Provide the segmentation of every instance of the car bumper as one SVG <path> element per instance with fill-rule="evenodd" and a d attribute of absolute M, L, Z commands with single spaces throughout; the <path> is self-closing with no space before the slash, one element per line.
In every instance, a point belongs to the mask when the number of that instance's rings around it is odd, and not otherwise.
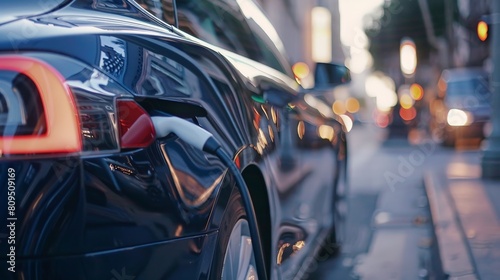
<path fill-rule="evenodd" d="M 9 271 L 10 264 L 3 253 L 0 263 L 0 279 L 6 280 L 23 279 L 120 279 L 202 279 L 208 278 L 217 238 L 217 232 L 187 238 L 183 238 L 150 244 L 100 252 L 90 253 L 84 255 L 62 256 L 47 258 L 19 258 L 14 260 L 14 268 Z"/>

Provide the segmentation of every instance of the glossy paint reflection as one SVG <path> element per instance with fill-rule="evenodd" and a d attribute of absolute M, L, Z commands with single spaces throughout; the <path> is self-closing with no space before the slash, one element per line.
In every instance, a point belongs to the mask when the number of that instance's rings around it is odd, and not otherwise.
<path fill-rule="evenodd" d="M 115 115 L 105 108 L 119 97 L 134 100 L 152 116 L 178 116 L 197 124 L 209 131 L 220 141 L 242 171 L 255 176 L 247 179 L 255 204 L 270 211 L 259 212 L 261 221 L 269 221 L 266 230 L 271 270 L 274 276 L 292 275 L 319 246 L 318 242 L 332 226 L 333 193 L 340 166 L 346 157 L 345 136 L 342 119 L 338 116 L 329 117 L 311 106 L 298 92 L 298 85 L 286 72 L 271 68 L 260 62 L 203 43 L 197 44 L 158 25 L 147 25 L 155 20 L 145 16 L 129 1 L 89 1 L 77 0 L 67 7 L 50 14 L 0 27 L 1 33 L 20 29 L 24 23 L 37 27 L 38 35 L 28 40 L 0 41 L 0 50 L 10 50 L 13 41 L 20 50 L 29 50 L 59 70 L 84 106 L 90 105 L 101 113 L 90 116 L 92 120 L 109 120 L 108 128 L 116 128 Z M 24 180 L 18 195 L 23 198 L 19 219 L 25 221 L 18 233 L 22 260 L 18 264 L 26 279 L 54 279 L 67 278 L 74 273 L 93 279 L 105 277 L 111 278 L 122 271 L 139 279 L 205 279 L 209 277 L 219 230 L 234 183 L 224 167 L 216 158 L 197 151 L 172 134 L 143 149 L 115 149 L 116 143 L 101 141 L 87 144 L 92 153 L 79 155 L 67 162 L 57 158 L 12 162 Z M 265 102 L 264 93 L 266 89 L 263 84 L 284 95 L 296 94 L 293 102 L 280 106 Z M 204 113 L 172 111 L 172 104 L 195 104 Z M 89 127 L 84 127 L 88 140 L 98 140 Z M 6 169 L 8 164 L 1 160 L 0 167 Z M 180 20 L 188 25 L 187 17 Z M 59 55 L 47 55 L 48 51 Z"/>

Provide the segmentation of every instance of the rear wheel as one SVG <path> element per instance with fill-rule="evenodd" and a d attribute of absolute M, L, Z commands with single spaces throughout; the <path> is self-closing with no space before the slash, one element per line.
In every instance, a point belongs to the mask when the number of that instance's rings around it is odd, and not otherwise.
<path fill-rule="evenodd" d="M 248 223 L 245 219 L 239 219 L 234 226 L 233 230 L 232 230 L 226 250 L 222 270 L 222 279 L 257 279 L 255 267 L 256 267 L 254 254 L 251 241 Z"/>
<path fill-rule="evenodd" d="M 218 240 L 216 256 L 215 271 L 215 279 L 226 279 L 230 280 L 249 279 L 258 279 L 256 271 L 256 264 L 248 222 L 246 219 L 246 215 L 239 192 L 234 191 L 231 196 L 221 224 Z"/>

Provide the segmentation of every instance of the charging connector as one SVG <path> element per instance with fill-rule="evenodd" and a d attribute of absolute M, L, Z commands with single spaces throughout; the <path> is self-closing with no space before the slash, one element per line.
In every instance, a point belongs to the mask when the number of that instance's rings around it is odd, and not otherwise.
<path fill-rule="evenodd" d="M 249 225 L 250 234 L 252 239 L 252 246 L 255 254 L 256 268 L 259 279 L 267 280 L 267 277 L 260 237 L 255 211 L 251 199 L 250 194 L 243 178 L 238 168 L 233 161 L 223 149 L 218 141 L 209 132 L 195 124 L 183 119 L 176 117 L 160 117 L 156 116 L 151 118 L 155 128 L 157 138 L 162 138 L 171 133 L 175 134 L 182 140 L 198 149 L 216 156 L 225 164 L 236 181 L 236 185 L 241 195 L 243 202 L 243 206 L 247 214 L 247 218 Z"/>

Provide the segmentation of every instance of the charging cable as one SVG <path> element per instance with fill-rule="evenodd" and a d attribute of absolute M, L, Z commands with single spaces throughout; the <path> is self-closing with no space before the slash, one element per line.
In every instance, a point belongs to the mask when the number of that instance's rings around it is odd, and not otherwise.
<path fill-rule="evenodd" d="M 209 132 L 195 124 L 183 119 L 176 117 L 156 117 L 151 117 L 156 131 L 157 138 L 162 138 L 171 133 L 175 134 L 182 140 L 200 150 L 216 156 L 226 165 L 234 177 L 243 201 L 243 206 L 246 212 L 249 225 L 250 234 L 252 239 L 252 246 L 255 254 L 256 268 L 259 279 L 263 280 L 267 280 L 266 272 L 256 216 L 249 192 L 242 176 L 237 167 L 229 156 L 225 153 L 220 144 Z"/>

